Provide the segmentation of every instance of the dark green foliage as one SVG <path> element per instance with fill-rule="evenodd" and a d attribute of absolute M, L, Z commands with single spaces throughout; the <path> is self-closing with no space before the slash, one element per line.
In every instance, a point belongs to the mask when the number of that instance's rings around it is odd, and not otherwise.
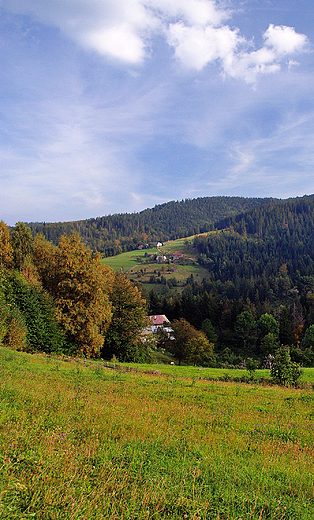
<path fill-rule="evenodd" d="M 258 367 L 258 361 L 250 357 L 245 360 L 246 367 L 251 377 L 255 371 Z"/>
<path fill-rule="evenodd" d="M 279 326 L 277 321 L 274 316 L 271 315 L 267 313 L 266 313 L 262 315 L 258 321 L 258 327 L 259 333 L 262 338 L 269 334 L 271 334 L 276 338 L 278 338 L 279 334 Z"/>
<path fill-rule="evenodd" d="M 143 329 L 148 325 L 147 318 L 146 302 L 142 298 L 140 293 L 136 287 L 121 273 L 117 273 L 114 277 L 109 297 L 112 304 L 112 317 L 108 328 L 104 335 L 104 344 L 101 352 L 101 356 L 106 359 L 110 359 L 114 356 L 120 361 L 146 362 L 149 361 L 149 346 L 142 334 Z"/>
<path fill-rule="evenodd" d="M 8 273 L 7 271 L 2 269 L 0 273 L 0 344 L 1 344 L 15 350 L 25 350 L 27 343 L 27 328 L 24 316 L 16 305 L 12 298 L 11 289 L 7 279 Z"/>
<path fill-rule="evenodd" d="M 20 273 L 13 272 L 8 280 L 9 284 L 10 298 L 24 318 L 27 329 L 26 339 L 27 341 L 27 350 L 31 352 L 39 351 L 50 352 L 62 352 L 63 336 L 54 316 L 54 307 L 51 299 L 45 291 L 39 286 L 30 286 Z"/>
<path fill-rule="evenodd" d="M 314 196 L 261 205 L 247 212 L 223 220 L 215 226 L 219 230 L 206 236 L 195 237 L 194 244 L 199 256 L 199 263 L 209 269 L 211 282 L 210 289 L 215 288 L 221 294 L 233 299 L 246 298 L 257 304 L 267 301 L 271 302 L 278 301 L 290 305 L 298 293 L 313 290 L 314 257 Z"/>
<path fill-rule="evenodd" d="M 188 199 L 180 201 L 173 201 L 144 210 L 139 213 L 110 215 L 82 221 L 61 223 L 29 223 L 34 234 L 41 233 L 50 241 L 57 245 L 61 236 L 75 231 L 79 232 L 85 242 L 90 248 L 103 253 L 107 256 L 113 256 L 125 251 L 136 249 L 139 244 L 145 245 L 153 242 L 171 240 L 209 231 L 214 227 L 215 223 L 229 215 L 233 215 L 272 201 L 276 199 L 268 199 L 233 197 L 204 197 L 195 199 Z"/>
<path fill-rule="evenodd" d="M 303 365 L 303 366 L 312 367 L 314 366 L 314 325 L 310 325 L 307 329 L 301 342 L 300 341 L 300 345 L 292 347 L 291 351 L 291 355 L 293 360 Z"/>
<path fill-rule="evenodd" d="M 256 338 L 256 328 L 257 328 L 255 319 L 249 311 L 244 311 L 240 314 L 239 314 L 236 321 L 235 330 L 239 340 L 239 345 L 240 349 L 243 355 L 252 350 L 253 350 L 255 344 Z"/>
<path fill-rule="evenodd" d="M 211 322 L 207 317 L 202 323 L 202 324 L 201 328 L 204 333 L 206 336 L 209 342 L 215 345 L 217 341 L 217 335 L 213 326 Z"/>
<path fill-rule="evenodd" d="M 171 324 L 173 331 L 171 337 L 168 341 L 168 349 L 178 360 L 180 365 L 182 361 L 184 361 L 190 364 L 194 364 L 206 366 L 216 366 L 216 359 L 214 353 L 214 344 L 209 342 L 204 332 L 197 331 L 186 319 L 182 318 L 178 320 L 174 320 Z"/>
<path fill-rule="evenodd" d="M 261 340 L 260 344 L 260 348 L 261 354 L 263 358 L 269 355 L 269 354 L 273 355 L 279 346 L 278 336 L 272 333 L 267 333 Z"/>

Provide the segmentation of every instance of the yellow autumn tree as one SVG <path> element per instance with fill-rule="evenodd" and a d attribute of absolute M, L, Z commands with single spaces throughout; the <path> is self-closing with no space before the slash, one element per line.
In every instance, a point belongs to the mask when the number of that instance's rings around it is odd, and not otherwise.
<path fill-rule="evenodd" d="M 41 276 L 43 285 L 53 297 L 56 308 L 56 318 L 64 330 L 66 339 L 66 347 L 68 352 L 87 357 L 94 357 L 99 355 L 103 342 L 103 335 L 109 324 L 111 317 L 111 306 L 108 295 L 109 286 L 113 275 L 110 269 L 101 265 L 99 255 L 94 255 L 82 242 L 79 234 L 73 233 L 69 236 L 62 236 L 58 247 L 53 246 L 42 237 L 36 239 L 34 245 L 34 260 Z"/>

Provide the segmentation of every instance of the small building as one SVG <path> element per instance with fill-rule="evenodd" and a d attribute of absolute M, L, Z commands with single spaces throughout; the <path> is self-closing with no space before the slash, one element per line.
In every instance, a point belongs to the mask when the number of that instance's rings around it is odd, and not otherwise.
<path fill-rule="evenodd" d="M 169 337 L 173 331 L 171 327 L 168 325 L 170 325 L 170 321 L 168 319 L 165 315 L 151 315 L 153 316 L 148 316 L 148 318 L 151 324 L 150 331 L 154 334 L 158 332 L 158 330 L 162 329 L 167 333 Z"/>
<path fill-rule="evenodd" d="M 152 338 L 160 330 L 161 330 L 165 331 L 169 339 L 174 339 L 172 335 L 173 331 L 173 329 L 169 326 L 170 322 L 168 318 L 164 315 L 152 315 L 147 317 L 149 322 L 150 322 L 150 326 L 146 327 L 143 331 L 143 336 L 149 337 L 150 334 Z"/>
<path fill-rule="evenodd" d="M 170 323 L 170 322 L 166 316 L 164 315 L 150 315 L 152 316 L 148 316 L 148 318 L 150 322 L 152 327 L 161 328 L 159 327 L 165 326 Z"/>

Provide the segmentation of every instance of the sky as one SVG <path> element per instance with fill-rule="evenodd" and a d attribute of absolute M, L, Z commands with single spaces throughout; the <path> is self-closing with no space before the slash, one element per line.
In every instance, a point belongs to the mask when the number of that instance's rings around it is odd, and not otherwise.
<path fill-rule="evenodd" d="M 222 195 L 229 196 L 289 198 L 314 192 L 314 4 L 308 0 L 128 0 L 0 0 L 0 218 L 10 226 L 18 222 L 52 222 L 76 220 L 117 213 L 136 212 L 171 200 Z"/>

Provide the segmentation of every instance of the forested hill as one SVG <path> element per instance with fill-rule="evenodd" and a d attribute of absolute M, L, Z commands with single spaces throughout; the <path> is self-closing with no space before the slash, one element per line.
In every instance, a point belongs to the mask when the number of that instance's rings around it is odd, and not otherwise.
<path fill-rule="evenodd" d="M 314 195 L 294 198 L 278 201 L 278 199 L 265 205 L 260 205 L 252 209 L 246 210 L 235 215 L 226 216 L 215 224 L 215 229 L 224 229 L 232 226 L 235 231 L 243 235 L 247 234 L 253 236 L 261 238 L 281 238 L 284 232 L 290 234 L 303 235 L 313 231 L 313 225 Z"/>
<path fill-rule="evenodd" d="M 216 223 L 228 217 L 236 215 L 263 205 L 275 204 L 279 202 L 277 199 L 265 198 L 221 197 L 203 197 L 194 199 L 188 199 L 180 201 L 171 201 L 137 213 L 127 214 L 117 214 L 77 221 L 60 223 L 32 223 L 28 224 L 34 234 L 41 233 L 50 241 L 57 245 L 61 236 L 70 234 L 73 230 L 78 231 L 87 245 L 92 249 L 101 252 L 106 256 L 112 256 L 122 252 L 134 249 L 140 244 L 171 240 L 209 231 L 215 227 Z"/>
<path fill-rule="evenodd" d="M 194 244 L 199 256 L 199 263 L 209 270 L 212 283 L 221 293 L 236 298 L 249 298 L 255 302 L 257 297 L 262 301 L 285 300 L 293 298 L 295 291 L 299 294 L 314 290 L 314 196 L 306 196 L 298 199 L 289 199 L 279 203 L 262 206 L 220 221 L 216 226 L 217 232 L 195 238 Z"/>

